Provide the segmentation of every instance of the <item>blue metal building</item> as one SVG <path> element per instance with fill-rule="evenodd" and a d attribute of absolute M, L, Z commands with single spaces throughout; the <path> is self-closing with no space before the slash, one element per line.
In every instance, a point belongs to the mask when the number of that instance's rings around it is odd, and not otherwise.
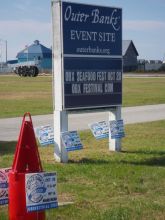
<path fill-rule="evenodd" d="M 34 43 L 29 46 L 26 46 L 25 49 L 24 49 L 17 54 L 18 63 L 29 61 L 33 61 L 38 60 L 40 61 L 40 65 L 42 70 L 51 70 L 52 68 L 52 50 L 44 46 L 37 40 L 35 40 Z"/>

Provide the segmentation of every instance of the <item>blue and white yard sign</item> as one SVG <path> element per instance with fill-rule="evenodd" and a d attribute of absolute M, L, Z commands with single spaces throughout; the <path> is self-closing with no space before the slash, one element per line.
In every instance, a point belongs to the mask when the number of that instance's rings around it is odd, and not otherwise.
<path fill-rule="evenodd" d="M 109 122 L 110 126 L 110 131 L 111 139 L 117 139 L 125 137 L 124 126 L 123 120 L 113 120 Z"/>
<path fill-rule="evenodd" d="M 67 151 L 72 151 L 79 150 L 83 149 L 83 145 L 82 144 L 79 136 L 77 132 L 78 131 L 72 131 L 70 132 L 63 132 L 61 133 L 61 137 L 63 144 L 65 147 Z"/>
<path fill-rule="evenodd" d="M 122 104 L 122 8 L 108 7 L 93 5 L 74 3 L 62 1 L 61 8 L 62 22 L 61 26 L 62 30 L 61 36 L 63 36 L 62 52 L 63 56 L 63 71 L 64 87 L 63 108 L 68 110 L 77 109 L 82 109 L 101 108 L 113 106 L 118 106 Z"/>
<path fill-rule="evenodd" d="M 101 139 L 110 137 L 109 136 L 109 130 L 108 123 L 106 121 L 103 121 L 94 123 L 88 125 L 93 134 L 96 139 Z"/>
<path fill-rule="evenodd" d="M 27 211 L 30 212 L 44 210 L 58 207 L 57 194 L 57 177 L 56 173 L 48 173 L 42 172 L 44 173 L 29 173 L 25 175 L 25 185 L 26 199 L 26 203 Z"/>
<path fill-rule="evenodd" d="M 42 126 L 35 128 L 35 132 L 38 139 L 39 143 L 43 146 L 51 144 L 54 144 L 54 132 L 53 127 L 49 126 L 51 125 L 45 125 L 47 126 Z"/>
<path fill-rule="evenodd" d="M 4 169 L 0 169 L 0 205 L 4 205 L 8 204 L 8 186 L 9 182 L 8 181 L 8 175 L 10 170 L 11 172 L 11 168 L 8 168 Z"/>

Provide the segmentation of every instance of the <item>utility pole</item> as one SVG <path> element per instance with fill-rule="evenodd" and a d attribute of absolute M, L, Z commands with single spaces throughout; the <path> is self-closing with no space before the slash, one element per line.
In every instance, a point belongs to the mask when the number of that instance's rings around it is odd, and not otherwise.
<path fill-rule="evenodd" d="M 7 65 L 7 40 L 0 39 L 0 42 L 3 42 L 5 43 L 5 62 Z M 1 50 L 1 58 L 2 56 L 3 51 L 2 53 L 2 47 Z M 1 43 L 0 44 L 1 47 Z"/>
<path fill-rule="evenodd" d="M 27 57 L 26 58 L 28 63 L 29 59 L 29 51 L 28 47 L 30 46 L 26 45 L 25 47 L 27 51 Z"/>
<path fill-rule="evenodd" d="M 7 63 L 7 57 L 8 53 L 7 48 L 7 40 L 5 41 L 6 45 L 6 65 Z"/>
<path fill-rule="evenodd" d="M 165 63 L 165 52 L 163 58 L 163 63 Z"/>

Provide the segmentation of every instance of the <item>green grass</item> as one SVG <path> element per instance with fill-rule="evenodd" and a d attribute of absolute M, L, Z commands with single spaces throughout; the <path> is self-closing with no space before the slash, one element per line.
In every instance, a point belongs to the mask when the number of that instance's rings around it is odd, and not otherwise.
<path fill-rule="evenodd" d="M 124 79 L 123 86 L 123 105 L 126 106 L 136 106 L 141 105 L 160 104 L 164 104 L 165 102 L 165 77 L 161 78 L 128 78 Z"/>
<path fill-rule="evenodd" d="M 25 112 L 29 111 L 32 115 L 43 114 L 49 114 L 53 112 L 52 91 L 52 76 L 46 76 L 33 78 L 29 78 L 14 76 L 0 76 L 0 118 L 9 117 L 22 116 Z M 165 91 L 164 87 L 165 83 L 165 78 L 142 78 L 138 79 L 132 78 L 127 78 L 123 80 L 123 106 L 147 105 L 148 104 L 158 104 L 165 103 Z"/>
<path fill-rule="evenodd" d="M 145 123 L 126 126 L 126 136 L 122 142 L 122 152 L 118 153 L 113 153 L 108 151 L 108 139 L 96 141 L 88 130 L 79 133 L 84 146 L 84 149 L 80 151 L 69 153 L 69 164 L 61 164 L 55 163 L 53 156 L 53 146 L 39 148 L 43 166 L 46 171 L 57 171 L 58 175 L 58 196 L 59 202 L 73 202 L 73 204 L 60 207 L 47 212 L 47 220 L 110 220 L 163 220 L 165 215 L 165 140 L 164 136 L 165 132 L 165 121 L 156 121 L 158 122 Z M 0 167 L 7 167 L 11 166 L 16 142 L 0 142 Z M 0 219 L 7 220 L 7 207 L 0 207 Z"/>
<path fill-rule="evenodd" d="M 7 117 L 22 116 L 25 112 L 30 111 L 32 115 L 53 113 L 52 96 L 52 77 L 49 76 L 32 78 L 27 77 L 9 76 L 0 76 L 0 118 Z"/>

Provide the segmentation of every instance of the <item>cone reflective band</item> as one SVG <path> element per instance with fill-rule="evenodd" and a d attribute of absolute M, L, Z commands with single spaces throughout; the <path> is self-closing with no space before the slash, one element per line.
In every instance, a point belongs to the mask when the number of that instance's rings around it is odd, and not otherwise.
<path fill-rule="evenodd" d="M 27 173 L 42 172 L 42 168 L 35 136 L 31 117 L 30 113 L 25 113 L 23 119 L 19 137 L 16 148 L 16 150 L 12 167 L 12 171 L 9 174 L 9 219 L 12 220 L 45 220 L 45 213 L 44 211 L 38 212 L 32 212 L 28 213 L 26 207 L 25 184 L 25 174 Z M 29 120 L 25 120 L 27 115 L 29 118 Z"/>

